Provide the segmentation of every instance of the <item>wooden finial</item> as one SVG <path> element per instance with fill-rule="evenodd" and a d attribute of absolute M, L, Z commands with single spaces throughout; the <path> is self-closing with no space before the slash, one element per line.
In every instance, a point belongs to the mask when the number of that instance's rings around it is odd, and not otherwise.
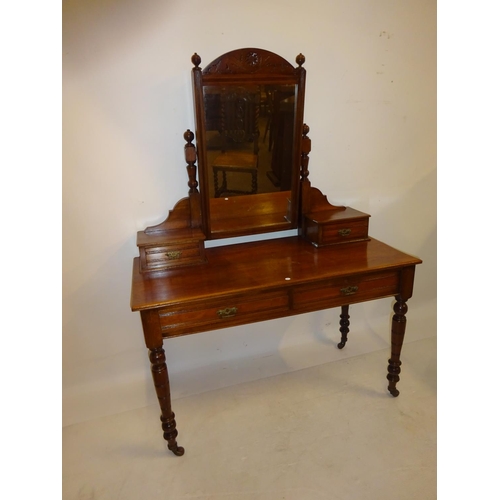
<path fill-rule="evenodd" d="M 300 67 L 304 64 L 305 60 L 305 56 L 301 53 L 296 57 L 296 62 L 299 66 Z"/>
<path fill-rule="evenodd" d="M 195 52 L 191 58 L 191 60 L 193 64 L 196 68 L 198 68 L 201 62 L 201 60 L 200 56 L 196 53 Z"/>
<path fill-rule="evenodd" d="M 184 138 L 186 142 L 191 143 L 194 139 L 194 133 L 188 129 L 184 134 Z"/>

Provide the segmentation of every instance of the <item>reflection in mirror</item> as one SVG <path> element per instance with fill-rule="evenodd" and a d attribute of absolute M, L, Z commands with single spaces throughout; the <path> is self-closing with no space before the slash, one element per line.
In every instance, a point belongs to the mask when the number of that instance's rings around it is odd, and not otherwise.
<path fill-rule="evenodd" d="M 203 86 L 203 92 L 207 153 L 207 160 L 210 198 L 224 198 L 252 194 L 251 195 L 281 192 L 284 199 L 290 195 L 293 165 L 293 151 L 296 85 L 263 85 L 249 85 Z"/>

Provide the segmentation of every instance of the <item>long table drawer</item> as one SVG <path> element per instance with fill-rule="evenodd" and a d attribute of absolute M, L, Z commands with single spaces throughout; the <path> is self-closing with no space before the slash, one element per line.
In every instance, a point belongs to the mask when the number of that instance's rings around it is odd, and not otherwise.
<path fill-rule="evenodd" d="M 192 333 L 259 321 L 286 315 L 289 309 L 289 293 L 284 289 L 279 291 L 263 292 L 248 296 L 236 296 L 226 299 L 205 301 L 201 303 L 166 307 L 159 311 L 160 323 L 163 336 L 174 336 Z"/>
<path fill-rule="evenodd" d="M 305 285 L 294 289 L 293 298 L 293 310 L 310 311 L 378 298 L 385 296 L 394 295 L 398 293 L 399 276 L 397 271 L 356 277 L 333 279 L 320 284 Z"/>

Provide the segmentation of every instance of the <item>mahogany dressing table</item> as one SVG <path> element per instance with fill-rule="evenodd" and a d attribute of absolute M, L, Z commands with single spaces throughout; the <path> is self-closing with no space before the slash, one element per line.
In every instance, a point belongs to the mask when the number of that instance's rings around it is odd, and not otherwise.
<path fill-rule="evenodd" d="M 237 49 L 219 57 L 202 70 L 200 56 L 192 56 L 197 148 L 193 145 L 194 134 L 188 130 L 184 135 L 188 177 L 189 195 L 177 203 L 165 221 L 138 233 L 137 241 L 140 256 L 133 260 L 131 310 L 140 312 L 154 383 L 160 406 L 163 436 L 172 452 L 180 457 L 185 451 L 177 442 L 176 420 L 171 405 L 169 381 L 163 339 L 341 306 L 339 349 L 346 345 L 349 328 L 349 305 L 385 297 L 395 297 L 391 334 L 391 353 L 388 366 L 388 391 L 396 398 L 401 364 L 400 357 L 406 325 L 407 300 L 412 296 L 415 268 L 421 261 L 368 236 L 368 215 L 348 207 L 332 205 L 318 189 L 312 187 L 308 179 L 309 129 L 303 122 L 305 87 L 304 55 L 296 56 L 297 68 L 276 54 L 260 49 Z M 264 233 L 295 229 L 295 236 L 206 248 L 205 240 Z M 224 166 L 226 177 L 221 191 L 215 160 Z M 248 169 L 249 155 L 256 155 L 256 168 Z M 196 178 L 196 160 L 199 167 L 199 184 Z"/>

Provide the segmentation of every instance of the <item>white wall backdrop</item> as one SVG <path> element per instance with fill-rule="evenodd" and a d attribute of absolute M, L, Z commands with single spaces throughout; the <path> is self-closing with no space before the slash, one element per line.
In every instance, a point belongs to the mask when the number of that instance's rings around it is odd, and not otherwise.
<path fill-rule="evenodd" d="M 171 207 L 188 193 L 182 134 L 194 125 L 190 75 L 192 53 L 200 54 L 203 67 L 223 52 L 243 47 L 260 47 L 277 53 L 294 64 L 297 53 L 304 53 L 307 73 L 305 119 L 311 129 L 310 179 L 333 203 L 347 205 L 371 214 L 370 235 L 425 260 L 417 269 L 414 296 L 409 302 L 406 342 L 436 335 L 436 6 L 434 0 L 313 0 L 309 2 L 287 0 L 240 2 L 232 0 L 86 0 L 63 0 L 63 421 L 65 425 L 156 403 L 139 316 L 129 308 L 132 259 L 139 254 L 135 245 L 136 232 L 164 220 Z M 165 345 L 173 398 L 381 349 L 389 349 L 391 299 L 351 307 L 351 331 L 346 348 L 337 350 L 339 310 L 332 310 L 168 340 Z M 386 365 L 376 374 L 385 390 Z M 404 347 L 401 386 L 404 390 Z"/>

